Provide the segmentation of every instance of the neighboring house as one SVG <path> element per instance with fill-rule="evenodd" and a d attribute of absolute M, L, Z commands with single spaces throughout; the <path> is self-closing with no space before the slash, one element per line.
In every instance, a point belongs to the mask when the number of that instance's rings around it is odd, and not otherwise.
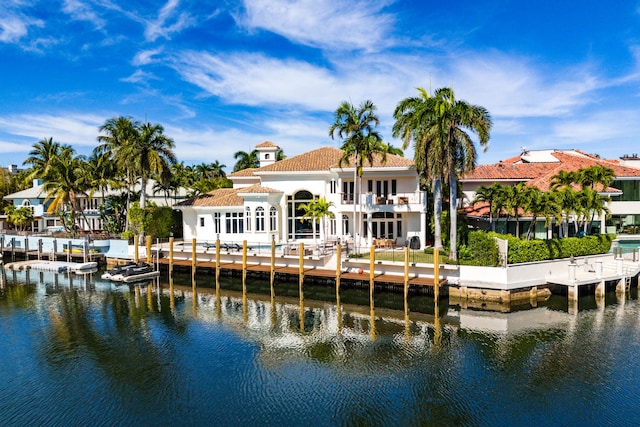
<path fill-rule="evenodd" d="M 543 191 L 549 190 L 552 177 L 562 170 L 570 172 L 596 165 L 601 165 L 613 170 L 616 178 L 611 187 L 598 191 L 602 195 L 611 197 L 611 201 L 607 203 L 611 216 L 604 227 L 605 219 L 603 214 L 596 223 L 596 229 L 603 233 L 620 233 L 630 226 L 640 226 L 640 160 L 636 155 L 623 157 L 618 160 L 607 160 L 576 150 L 537 150 L 527 151 L 523 150 L 521 154 L 494 164 L 477 166 L 475 170 L 465 175 L 460 180 L 464 197 L 463 204 L 470 226 L 485 229 L 489 229 L 489 209 L 487 203 L 470 204 L 475 198 L 476 190 L 480 185 L 489 186 L 495 182 L 505 185 L 515 185 L 521 182 L 537 187 Z M 498 231 L 515 234 L 515 222 L 513 218 L 507 224 L 504 215 L 498 221 Z M 547 232 L 544 227 L 544 219 L 539 217 L 536 226 L 536 237 L 545 239 Z M 525 231 L 532 218 L 526 216 L 520 219 L 521 232 Z"/>
<path fill-rule="evenodd" d="M 59 231 L 63 230 L 62 220 L 58 217 L 58 212 L 47 212 L 50 202 L 44 189 L 42 180 L 35 179 L 31 188 L 7 195 L 3 198 L 12 202 L 16 208 L 29 207 L 32 211 L 34 218 L 31 229 L 32 232 Z M 81 216 L 77 220 L 77 224 L 80 229 L 86 231 L 101 231 L 103 227 L 99 208 L 103 203 L 102 192 L 96 190 L 90 198 L 84 194 L 78 195 L 78 206 L 88 221 L 88 225 Z M 186 199 L 186 189 L 180 189 L 177 194 L 166 195 L 152 192 L 155 181 L 151 180 L 147 182 L 147 202 L 152 202 L 159 206 L 172 206 L 175 202 Z M 110 190 L 105 191 L 105 197 L 122 194 L 126 189 Z M 140 191 L 140 185 L 138 184 L 134 187 L 134 191 Z M 6 215 L 0 215 L 0 219 L 6 221 Z"/>
<path fill-rule="evenodd" d="M 260 167 L 238 171 L 227 176 L 233 181 L 233 188 L 218 189 L 201 196 L 178 203 L 175 207 L 183 212 L 184 229 L 183 234 L 185 239 L 236 241 L 246 240 L 253 244 L 269 244 L 273 239 L 277 242 L 314 242 L 314 235 L 320 241 L 355 240 L 357 245 L 371 245 L 374 239 L 385 239 L 385 242 L 401 245 L 415 236 L 414 243 L 423 247 L 426 239 L 425 228 L 426 221 L 425 196 L 420 189 L 413 161 L 400 156 L 388 155 L 386 163 L 382 163 L 380 157 L 376 157 L 373 165 L 365 164 L 362 180 L 362 190 L 354 217 L 354 173 L 353 162 L 337 166 L 344 151 L 333 147 L 323 147 L 276 162 L 275 154 L 280 147 L 270 142 L 264 142 L 256 146 L 260 156 Z M 310 221 L 302 220 L 303 212 L 299 206 L 319 197 L 324 197 L 334 205 L 330 208 L 336 218 L 327 218 L 316 226 L 315 232 Z"/>

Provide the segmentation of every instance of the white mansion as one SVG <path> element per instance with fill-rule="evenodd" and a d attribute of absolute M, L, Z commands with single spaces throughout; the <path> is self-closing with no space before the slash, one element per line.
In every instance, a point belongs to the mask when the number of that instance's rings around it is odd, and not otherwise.
<path fill-rule="evenodd" d="M 331 147 L 323 147 L 276 162 L 275 155 L 279 147 L 271 142 L 264 142 L 255 146 L 259 153 L 260 167 L 232 173 L 228 176 L 233 182 L 233 188 L 224 188 L 178 203 L 175 207 L 183 212 L 184 239 L 235 241 L 247 240 L 251 244 L 268 244 L 274 239 L 277 243 L 294 242 L 313 242 L 316 236 L 321 241 L 352 241 L 361 246 L 370 246 L 375 238 L 383 240 L 388 244 L 403 245 L 409 240 L 416 246 L 425 247 L 426 204 L 424 192 L 420 191 L 416 171 L 412 160 L 388 154 L 384 163 L 376 156 L 372 165 L 365 162 L 363 175 L 354 193 L 354 161 L 338 165 L 344 151 Z M 330 209 L 335 216 L 315 225 L 315 232 L 311 221 L 302 219 L 304 212 L 299 206 L 319 197 L 325 197 L 332 205 Z"/>

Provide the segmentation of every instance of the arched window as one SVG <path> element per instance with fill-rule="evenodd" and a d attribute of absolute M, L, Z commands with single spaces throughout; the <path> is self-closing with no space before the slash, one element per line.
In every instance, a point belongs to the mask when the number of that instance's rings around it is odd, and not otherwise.
<path fill-rule="evenodd" d="M 269 217 L 270 227 L 270 231 L 275 231 L 278 229 L 277 224 L 277 211 L 276 207 L 272 206 L 270 209 Z"/>
<path fill-rule="evenodd" d="M 251 231 L 251 211 L 250 207 L 246 207 L 245 212 L 245 230 L 247 231 Z"/>
<path fill-rule="evenodd" d="M 256 224 L 255 231 L 265 231 L 265 219 L 264 208 L 260 207 L 256 208 Z"/>
<path fill-rule="evenodd" d="M 288 220 L 288 235 L 289 239 L 299 239 L 314 238 L 313 225 L 311 221 L 307 219 L 303 220 L 304 212 L 300 207 L 302 205 L 310 202 L 315 198 L 311 192 L 305 190 L 301 190 L 291 196 L 288 196 L 287 216 Z M 316 223 L 316 231 L 319 231 L 319 225 Z"/>

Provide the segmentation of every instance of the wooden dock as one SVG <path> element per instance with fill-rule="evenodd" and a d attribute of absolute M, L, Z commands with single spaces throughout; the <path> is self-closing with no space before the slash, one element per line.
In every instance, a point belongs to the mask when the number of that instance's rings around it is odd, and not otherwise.
<path fill-rule="evenodd" d="M 147 245 L 147 253 L 152 254 L 163 253 L 158 259 L 140 259 L 166 266 L 171 270 L 174 267 L 188 268 L 194 270 L 203 269 L 215 272 L 217 278 L 220 272 L 241 272 L 244 279 L 248 272 L 268 276 L 285 276 L 299 279 L 301 283 L 307 278 L 311 280 L 324 280 L 335 281 L 338 287 L 341 281 L 356 282 L 367 282 L 374 285 L 387 285 L 404 287 L 406 293 L 410 287 L 424 290 L 438 296 L 440 288 L 446 289 L 447 281 L 439 276 L 439 266 L 434 264 L 434 274 L 430 275 L 413 272 L 409 275 L 409 256 L 405 256 L 404 274 L 377 273 L 372 271 L 381 269 L 380 263 L 374 263 L 375 249 L 371 247 L 369 268 L 363 263 L 363 268 L 353 269 L 342 269 L 341 248 L 337 248 L 335 268 L 313 265 L 312 258 L 305 254 L 303 245 L 296 251 L 300 256 L 285 256 L 281 254 L 275 255 L 275 245 L 271 256 L 266 254 L 259 257 L 254 256 L 248 257 L 246 242 L 243 242 L 243 247 L 237 253 L 231 254 L 218 246 L 211 248 L 207 248 L 206 252 L 188 251 L 174 251 L 173 242 L 169 241 L 169 246 L 152 248 L 149 239 Z M 192 248 L 196 247 L 197 242 L 193 241 Z"/>

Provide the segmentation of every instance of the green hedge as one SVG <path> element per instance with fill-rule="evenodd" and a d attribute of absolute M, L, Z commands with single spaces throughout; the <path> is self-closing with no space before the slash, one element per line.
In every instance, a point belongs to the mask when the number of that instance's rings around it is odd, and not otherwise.
<path fill-rule="evenodd" d="M 488 236 L 508 240 L 508 263 L 513 264 L 563 258 L 600 254 L 608 252 L 610 249 L 612 241 L 615 237 L 614 235 L 597 235 L 581 237 L 573 237 L 558 239 L 557 238 L 546 240 L 523 240 L 510 235 L 503 235 L 495 233 L 487 233 Z"/>
<path fill-rule="evenodd" d="M 473 231 L 468 234 L 468 243 L 467 247 L 469 251 L 474 265 L 487 266 L 498 266 L 500 263 L 500 256 L 499 251 L 493 236 L 483 231 Z"/>

